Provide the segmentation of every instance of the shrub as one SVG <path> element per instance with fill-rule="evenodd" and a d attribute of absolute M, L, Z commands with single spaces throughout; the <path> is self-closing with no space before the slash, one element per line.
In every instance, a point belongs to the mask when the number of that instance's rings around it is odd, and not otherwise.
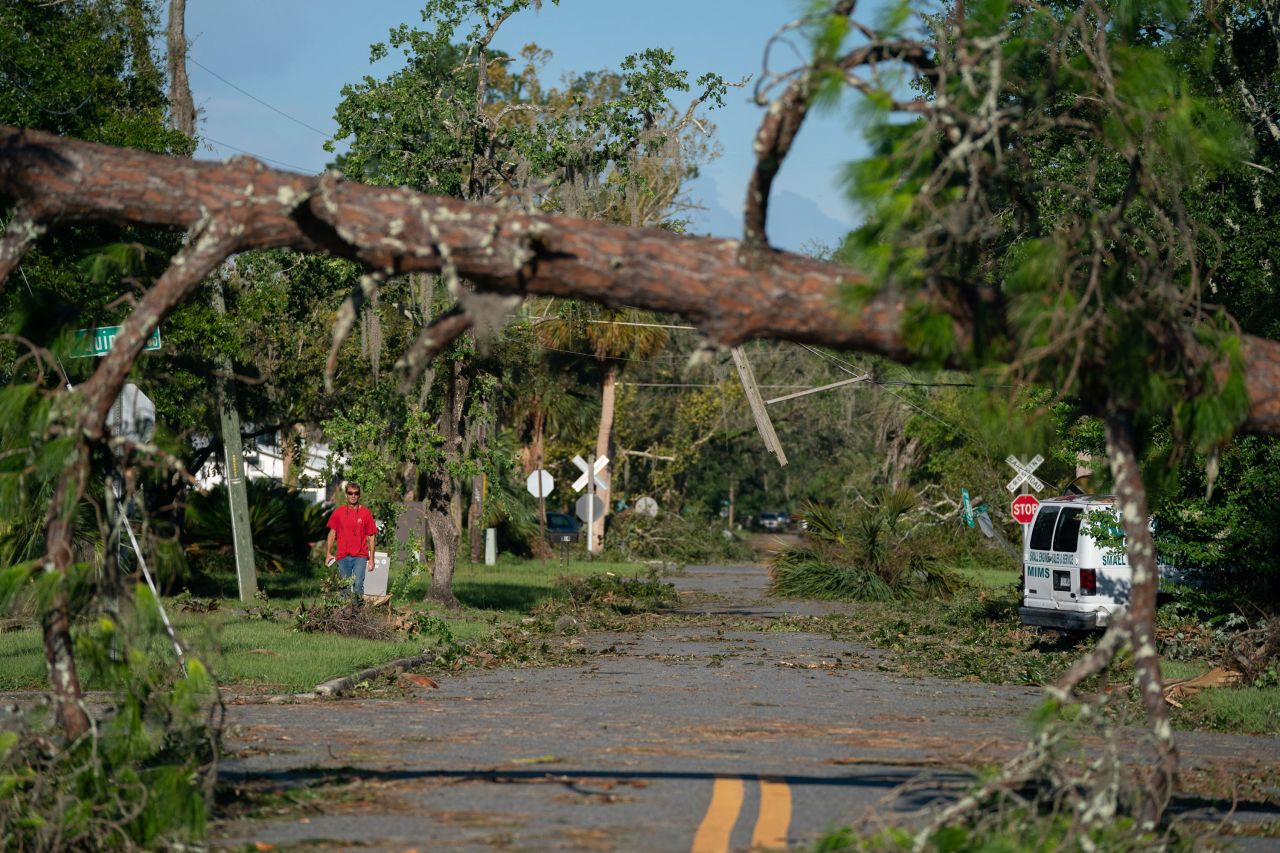
<path fill-rule="evenodd" d="M 940 558 L 948 546 L 935 534 L 931 534 L 924 522 L 913 523 L 909 513 L 917 506 L 915 494 L 908 489 L 886 490 L 875 502 L 865 502 L 842 512 L 810 504 L 802 515 L 806 528 L 802 542 L 779 553 L 771 560 L 772 594 L 784 596 L 828 600 L 882 601 L 927 598 L 949 598 L 966 584 L 958 573 L 943 566 Z"/>
<path fill-rule="evenodd" d="M 0 826 L 4 827 L 4 849 L 22 850 L 166 849 L 203 838 L 219 738 L 222 707 L 213 681 L 199 660 L 187 657 L 185 671 L 180 671 L 167 635 L 163 631 L 156 602 L 146 587 L 138 586 L 127 620 L 103 615 L 77 634 L 77 658 L 88 677 L 105 690 L 106 710 L 97 714 L 93 730 L 73 743 L 60 745 L 58 734 L 50 730 L 44 707 L 24 716 L 8 716 L 0 730 Z"/>
<path fill-rule="evenodd" d="M 248 480 L 248 503 L 256 566 L 262 573 L 309 572 L 307 565 L 311 543 L 325 538 L 327 518 L 333 507 L 327 504 L 313 504 L 273 479 Z M 193 493 L 186 506 L 182 544 L 193 573 L 207 582 L 220 583 L 235 576 L 233 535 L 227 493 L 223 484 L 203 493 Z"/>

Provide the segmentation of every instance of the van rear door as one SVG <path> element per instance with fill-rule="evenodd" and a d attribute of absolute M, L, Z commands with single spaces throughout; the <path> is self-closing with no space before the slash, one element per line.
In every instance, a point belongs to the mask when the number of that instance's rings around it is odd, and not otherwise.
<path fill-rule="evenodd" d="M 1051 587 L 1053 599 L 1060 609 L 1072 609 L 1080 603 L 1079 563 L 1077 553 L 1084 510 L 1080 507 L 1066 507 L 1060 512 L 1053 538 L 1052 549 L 1055 563 L 1052 570 Z"/>
<path fill-rule="evenodd" d="M 1052 567 L 1046 558 L 1052 550 L 1053 534 L 1062 507 L 1042 504 L 1033 520 L 1024 563 L 1024 601 L 1027 606 L 1043 607 L 1052 609 L 1056 607 L 1052 590 Z"/>

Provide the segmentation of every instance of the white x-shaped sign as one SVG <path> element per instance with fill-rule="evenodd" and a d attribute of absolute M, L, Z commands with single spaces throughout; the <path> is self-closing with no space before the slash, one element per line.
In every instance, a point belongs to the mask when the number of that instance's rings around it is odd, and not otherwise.
<path fill-rule="evenodd" d="M 1044 458 L 1038 454 L 1028 463 L 1023 463 L 1018 457 L 1011 455 L 1005 460 L 1018 474 L 1006 485 L 1007 491 L 1014 492 L 1025 482 L 1035 491 L 1039 491 L 1045 488 L 1044 483 L 1034 476 L 1032 472 L 1044 462 Z"/>
<path fill-rule="evenodd" d="M 595 459 L 593 470 L 589 470 L 589 464 L 580 456 L 575 456 L 572 461 L 583 473 L 572 485 L 575 492 L 580 491 L 588 484 L 588 475 L 593 479 L 597 490 L 608 490 L 608 485 L 597 476 L 608 465 L 609 459 L 603 456 Z"/>

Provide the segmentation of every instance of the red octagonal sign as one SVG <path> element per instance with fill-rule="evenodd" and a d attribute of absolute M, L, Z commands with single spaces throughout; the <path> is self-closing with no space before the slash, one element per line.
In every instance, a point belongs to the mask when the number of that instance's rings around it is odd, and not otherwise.
<path fill-rule="evenodd" d="M 1040 504 L 1037 498 L 1031 495 L 1021 495 L 1013 500 L 1011 510 L 1014 519 L 1023 524 L 1027 524 L 1031 523 Z"/>

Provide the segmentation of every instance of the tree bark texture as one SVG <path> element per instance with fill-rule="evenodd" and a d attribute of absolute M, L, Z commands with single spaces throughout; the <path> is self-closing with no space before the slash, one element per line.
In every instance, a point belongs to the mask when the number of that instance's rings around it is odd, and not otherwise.
<path fill-rule="evenodd" d="M 473 475 L 472 480 L 472 499 L 468 511 L 467 526 L 470 550 L 470 559 L 472 563 L 480 563 L 483 553 L 483 530 L 481 525 L 482 517 L 482 487 L 483 475 Z"/>
<path fill-rule="evenodd" d="M 187 73 L 187 41 L 185 35 L 185 12 L 186 0 L 170 0 L 166 35 L 167 47 L 167 69 L 170 86 L 170 118 L 174 128 L 194 139 L 196 114 Z"/>
<path fill-rule="evenodd" d="M 450 515 L 451 496 L 451 485 L 430 489 L 424 503 L 424 511 L 427 527 L 432 539 L 433 551 L 433 567 L 427 598 L 454 610 L 460 606 L 453 592 L 452 580 L 460 538 L 458 531 Z"/>
<path fill-rule="evenodd" d="M 72 563 L 72 521 L 74 508 L 84 493 L 89 460 L 87 446 L 81 445 L 77 452 L 70 455 L 57 482 L 46 517 L 46 552 L 43 571 L 62 573 L 62 585 L 55 594 L 50 609 L 43 616 L 42 624 L 43 642 L 55 717 L 69 743 L 91 731 L 92 723 L 84 703 L 76 666 L 71 635 L 71 616 L 67 591 L 69 570 Z"/>
<path fill-rule="evenodd" d="M 595 450 L 596 459 L 608 458 L 615 413 L 616 389 L 619 370 L 616 362 L 609 361 L 606 366 L 601 388 L 601 411 Z M 612 496 L 612 469 L 616 463 L 612 461 L 598 475 L 607 488 L 600 494 L 604 508 L 599 517 L 595 519 L 591 532 L 594 550 L 598 554 L 603 547 L 605 532 L 605 521 L 610 511 Z"/>
<path fill-rule="evenodd" d="M 51 225 L 78 220 L 172 226 L 220 233 L 222 257 L 254 248 L 285 247 L 340 256 L 387 273 L 455 271 L 482 291 L 550 295 L 681 314 L 715 342 L 731 345 L 762 338 L 803 342 L 878 355 L 909 363 L 915 359 L 902 334 L 908 308 L 933 296 L 882 292 L 854 307 L 842 307 L 837 293 L 844 284 L 865 282 L 865 277 L 845 267 L 766 249 L 743 252 L 737 240 L 683 237 L 655 229 L 630 228 L 558 216 L 538 216 L 414 192 L 344 183 L 334 174 L 316 177 L 271 170 L 248 157 L 221 163 L 198 162 L 67 139 L 40 132 L 0 126 L 0 196 L 15 205 L 10 225 L 0 244 L 0 281 L 11 272 L 37 238 Z M 1251 408 L 1243 427 L 1250 431 L 1280 435 L 1280 342 L 1247 335 L 1241 338 Z M 966 352 L 970 336 L 966 307 L 933 301 L 933 308 L 952 314 L 958 353 Z"/>
<path fill-rule="evenodd" d="M 1136 673 L 1135 680 L 1152 732 L 1156 754 L 1140 819 L 1151 829 L 1167 805 L 1173 790 L 1178 764 L 1167 705 L 1163 693 L 1159 657 L 1155 636 L 1158 572 L 1154 538 L 1149 524 L 1150 512 L 1128 414 L 1110 407 L 1104 419 L 1108 455 L 1125 536 L 1127 557 L 1132 573 L 1128 623 Z"/>
<path fill-rule="evenodd" d="M 451 470 L 460 462 L 463 438 L 460 427 L 470 381 L 460 362 L 455 361 L 447 368 L 445 398 L 437 426 L 443 441 L 440 449 L 441 457 L 426 475 L 424 511 L 434 550 L 434 560 L 428 599 L 452 608 L 460 606 L 452 590 L 452 580 L 461 539 L 459 519 L 461 504 L 457 481 Z"/>

